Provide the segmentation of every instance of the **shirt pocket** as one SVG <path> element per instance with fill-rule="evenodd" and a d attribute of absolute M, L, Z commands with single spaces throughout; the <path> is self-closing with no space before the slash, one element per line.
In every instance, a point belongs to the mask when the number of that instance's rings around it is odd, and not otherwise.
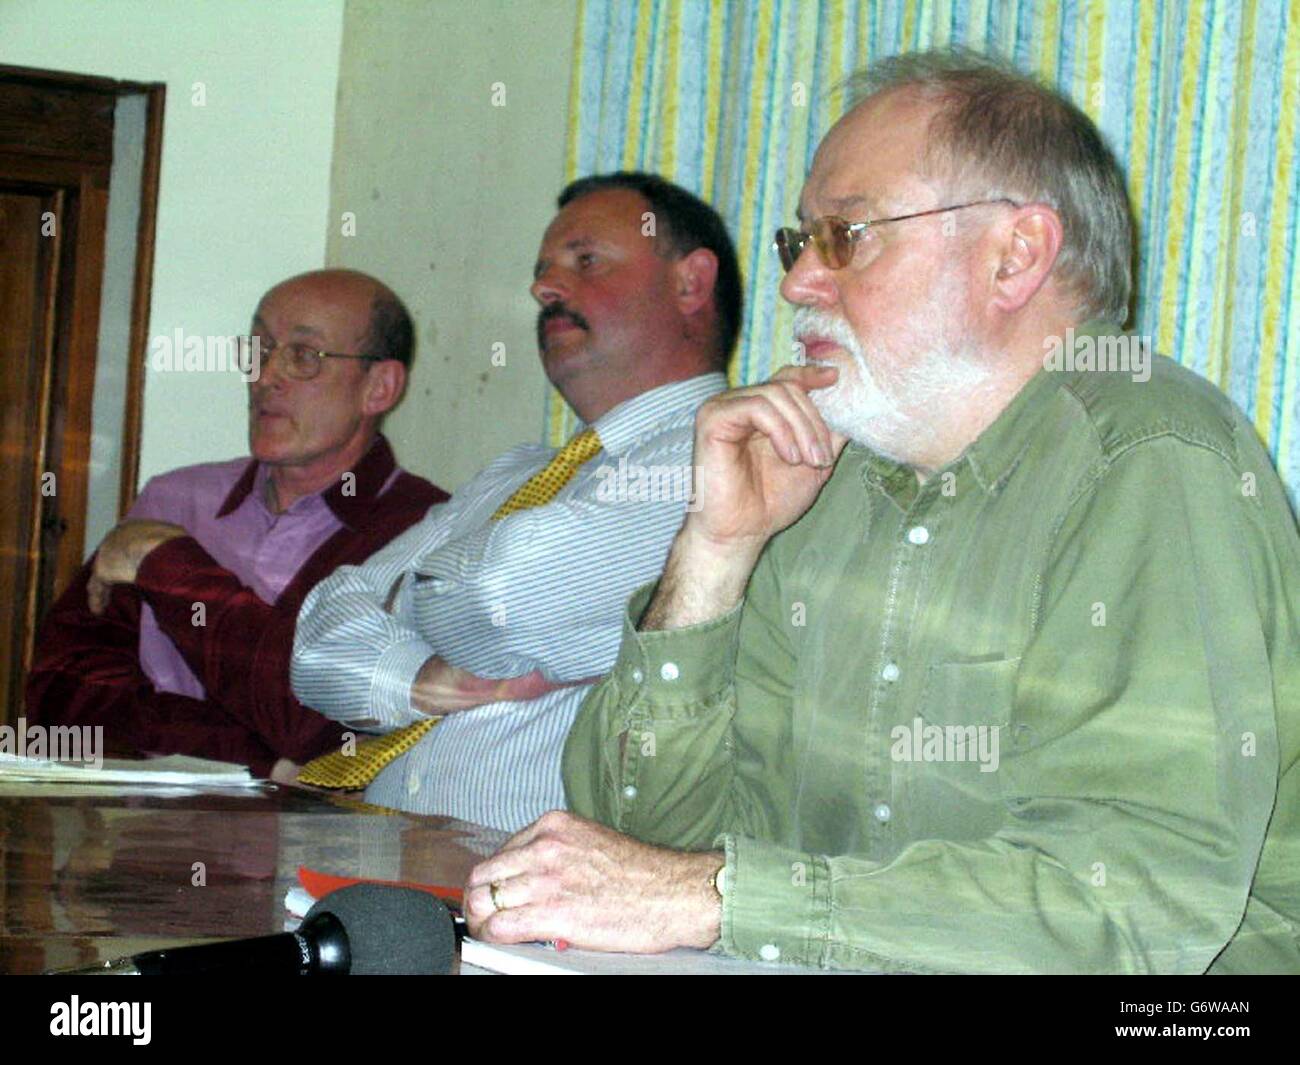
<path fill-rule="evenodd" d="M 969 662 L 941 662 L 928 666 L 922 694 L 912 718 L 893 729 L 891 757 L 903 766 L 904 791 L 917 836 L 926 838 L 977 839 L 993 834 L 1002 823 L 1005 815 L 999 774 L 1002 758 L 1011 742 L 1011 720 L 1015 684 L 1020 662 L 1018 658 Z"/>

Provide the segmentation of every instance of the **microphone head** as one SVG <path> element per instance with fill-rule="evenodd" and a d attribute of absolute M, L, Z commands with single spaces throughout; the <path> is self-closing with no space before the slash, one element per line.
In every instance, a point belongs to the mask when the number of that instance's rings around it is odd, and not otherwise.
<path fill-rule="evenodd" d="M 439 975 L 451 972 L 455 954 L 455 937 L 451 916 L 441 901 L 426 892 L 392 885 L 356 884 L 334 891 L 317 901 L 308 912 L 302 923 L 304 929 L 319 913 L 330 913 L 340 921 L 346 932 L 351 958 L 350 975 Z"/>

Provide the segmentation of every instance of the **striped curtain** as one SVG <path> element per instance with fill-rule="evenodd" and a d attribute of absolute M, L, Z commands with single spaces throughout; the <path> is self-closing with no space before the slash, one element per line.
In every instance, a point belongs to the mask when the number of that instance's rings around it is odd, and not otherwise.
<path fill-rule="evenodd" d="M 1228 392 L 1253 420 L 1288 485 L 1294 506 L 1300 498 L 1300 278 L 1297 253 L 1300 93 L 1300 0 L 650 0 L 580 0 L 567 141 L 566 179 L 623 168 L 658 171 L 717 206 L 735 236 L 745 279 L 746 314 L 732 373 L 735 383 L 759 381 L 790 360 L 790 309 L 776 294 L 781 271 L 769 244 L 775 227 L 790 223 L 816 144 L 837 117 L 827 90 L 852 69 L 885 55 L 953 43 L 1001 53 L 1063 90 L 1098 123 L 1124 167 L 1137 221 L 1140 260 L 1134 328 Z M 547 437 L 558 444 L 574 428 L 564 402 L 552 393 L 546 407 Z"/>

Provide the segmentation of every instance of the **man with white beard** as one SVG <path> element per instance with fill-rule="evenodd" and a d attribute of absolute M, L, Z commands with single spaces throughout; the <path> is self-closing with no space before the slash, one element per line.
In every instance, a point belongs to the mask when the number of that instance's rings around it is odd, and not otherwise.
<path fill-rule="evenodd" d="M 617 665 L 579 711 L 564 754 L 569 812 L 549 812 L 470 873 L 465 894 L 471 933 L 494 941 L 558 940 L 593 949 L 654 952 L 689 945 L 749 958 L 835 968 L 949 972 L 1300 971 L 1297 859 L 1300 848 L 1300 541 L 1281 486 L 1251 426 L 1224 395 L 1166 358 L 1147 377 L 1044 366 L 1061 337 L 1105 338 L 1128 316 L 1132 238 L 1122 175 L 1094 125 L 1068 101 L 1009 68 L 958 52 L 896 56 L 852 79 L 855 103 L 820 145 L 800 199 L 801 228 L 776 235 L 807 364 L 709 400 L 696 418 L 697 501 L 677 536 L 660 580 L 631 597 Z"/>
<path fill-rule="evenodd" d="M 811 390 L 809 395 L 827 427 L 886 457 L 904 462 L 904 455 L 925 452 L 938 434 L 940 422 L 932 416 L 932 403 L 942 402 L 945 396 L 966 397 L 977 395 L 993 374 L 990 366 L 963 349 L 952 347 L 941 329 L 920 327 L 905 346 L 918 353 L 917 362 L 901 368 L 885 389 L 872 373 L 871 364 L 889 366 L 891 361 L 880 351 L 869 361 L 861 341 L 844 320 L 806 305 L 797 309 L 793 324 L 794 334 L 807 352 L 809 341 L 820 349 L 827 344 L 851 356 L 852 364 L 844 366 L 845 379 L 830 387 Z M 808 359 L 809 364 L 839 368 L 834 359 Z M 945 307 L 941 312 L 941 327 L 954 319 L 953 314 Z"/>

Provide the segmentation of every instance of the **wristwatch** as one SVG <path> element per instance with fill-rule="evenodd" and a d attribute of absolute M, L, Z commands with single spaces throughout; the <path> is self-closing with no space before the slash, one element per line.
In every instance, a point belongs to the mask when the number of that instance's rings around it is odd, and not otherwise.
<path fill-rule="evenodd" d="M 725 862 L 711 875 L 709 883 L 720 899 L 724 899 L 726 891 L 726 879 L 727 867 Z"/>

